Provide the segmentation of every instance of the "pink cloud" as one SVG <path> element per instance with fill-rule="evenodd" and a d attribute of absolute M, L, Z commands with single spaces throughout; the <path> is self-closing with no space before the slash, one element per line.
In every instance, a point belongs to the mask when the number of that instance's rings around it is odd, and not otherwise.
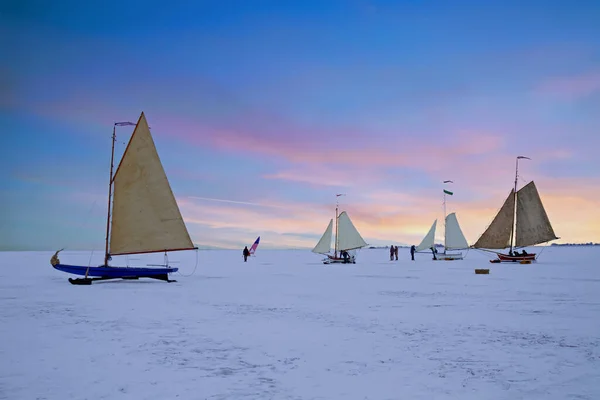
<path fill-rule="evenodd" d="M 462 167 L 464 157 L 476 157 L 496 152 L 502 149 L 504 142 L 500 133 L 455 129 L 424 136 L 418 132 L 394 132 L 390 127 L 388 132 L 373 132 L 366 128 L 345 127 L 325 128 L 302 124 L 272 114 L 241 107 L 231 119 L 214 122 L 205 118 L 171 114 L 165 115 L 157 109 L 144 109 L 155 135 L 173 138 L 189 143 L 235 153 L 268 156 L 303 165 L 356 166 L 375 169 L 381 167 L 407 167 L 435 173 L 450 169 L 453 162 Z M 127 107 L 113 106 L 106 102 L 89 100 L 83 101 L 78 97 L 68 97 L 63 101 L 37 105 L 37 112 L 48 117 L 110 128 L 115 120 L 135 120 L 141 111 L 131 104 Z M 299 167 L 288 170 L 279 171 L 270 176 L 298 180 Z M 381 138 L 381 133 L 386 137 L 384 142 Z"/>
<path fill-rule="evenodd" d="M 341 167 L 333 166 L 329 164 L 320 164 L 298 163 L 292 167 L 278 172 L 264 175 L 264 179 L 273 179 L 305 183 L 314 186 L 351 187 L 359 186 L 362 187 L 370 187 L 379 184 L 382 178 L 379 175 L 376 167 L 365 165 L 356 166 L 348 165 Z"/>
<path fill-rule="evenodd" d="M 277 179 L 308 183 L 312 185 L 342 186 L 374 183 L 381 175 L 381 168 L 400 167 L 423 171 L 441 179 L 450 178 L 478 184 L 495 180 L 507 180 L 510 162 L 501 152 L 505 141 L 499 133 L 468 130 L 453 130 L 438 138 L 417 136 L 405 133 L 397 138 L 388 138 L 385 142 L 377 141 L 367 130 L 338 128 L 328 129 L 300 126 L 289 121 L 262 115 L 243 115 L 230 127 L 206 123 L 191 117 L 145 113 L 157 137 L 164 136 L 200 146 L 247 155 L 258 155 L 287 161 L 294 165 L 265 175 L 269 179 Z M 76 118 L 78 122 L 89 118 L 99 124 L 110 125 L 115 118 L 106 118 L 102 115 L 123 115 L 132 113 L 105 108 L 100 105 L 89 105 L 77 111 L 58 103 L 43 112 L 58 118 Z M 481 161 L 489 165 L 506 165 L 507 169 L 495 168 L 481 169 Z M 443 176 L 448 171 L 452 171 L 452 177 Z M 182 173 L 188 179 L 192 173 Z"/>
<path fill-rule="evenodd" d="M 505 144 L 500 135 L 484 132 L 466 131 L 452 132 L 445 136 L 451 139 L 434 140 L 410 135 L 403 135 L 389 140 L 389 144 L 376 143 L 367 132 L 355 131 L 350 133 L 354 140 L 347 139 L 348 132 L 344 130 L 314 130 L 306 132 L 297 127 L 282 126 L 278 129 L 271 127 L 269 132 L 265 134 L 258 128 L 243 130 L 214 128 L 191 121 L 166 122 L 163 118 L 156 125 L 164 124 L 170 127 L 171 135 L 183 141 L 231 152 L 260 155 L 282 159 L 298 165 L 266 176 L 273 179 L 286 179 L 314 184 L 338 185 L 361 176 L 372 179 L 381 167 L 406 167 L 424 170 L 431 173 L 439 173 L 451 169 L 453 163 L 462 166 L 469 161 L 464 159 L 470 157 L 479 157 L 496 152 Z M 348 172 L 348 168 L 353 168 L 352 173 Z"/>
<path fill-rule="evenodd" d="M 544 82 L 537 88 L 537 92 L 542 95 L 555 97 L 567 100 L 576 100 L 600 92 L 600 71 L 595 71 L 575 76 L 559 77 L 548 80 Z"/>

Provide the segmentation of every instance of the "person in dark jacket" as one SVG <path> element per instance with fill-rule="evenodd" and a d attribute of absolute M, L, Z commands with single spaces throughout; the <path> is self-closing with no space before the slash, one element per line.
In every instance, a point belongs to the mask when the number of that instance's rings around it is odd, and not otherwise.
<path fill-rule="evenodd" d="M 243 251 L 244 262 L 246 262 L 248 257 L 250 254 L 249 250 L 248 249 L 246 245 Z"/>
<path fill-rule="evenodd" d="M 437 260 L 436 253 L 437 253 L 437 249 L 435 247 L 431 247 L 431 249 L 433 256 L 433 260 Z"/>
<path fill-rule="evenodd" d="M 410 249 L 411 256 L 411 260 L 414 261 L 414 256 L 416 249 L 415 245 L 412 245 Z"/>
<path fill-rule="evenodd" d="M 341 254 L 344 260 L 343 263 L 349 263 L 349 254 L 348 252 L 344 250 Z"/>

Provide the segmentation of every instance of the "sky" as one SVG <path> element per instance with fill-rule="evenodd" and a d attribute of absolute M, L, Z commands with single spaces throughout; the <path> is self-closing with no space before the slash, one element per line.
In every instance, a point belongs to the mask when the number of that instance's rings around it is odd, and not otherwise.
<path fill-rule="evenodd" d="M 335 1 L 73 1 L 38 1 L 3 1 L 0 8 L 0 122 L 2 128 L 0 250 L 102 249 L 105 234 L 112 126 L 115 121 L 136 121 L 143 110 L 149 123 L 156 146 L 191 237 L 200 247 L 242 248 L 260 235 L 262 248 L 313 248 L 335 214 L 336 194 L 344 193 L 339 202 L 369 245 L 418 244 L 436 218 L 443 222 L 443 187 L 455 192 L 447 201 L 447 212 L 456 212 L 467 242 L 474 243 L 491 221 L 514 185 L 516 155 L 529 156 L 520 163 L 519 187 L 534 179 L 559 242 L 600 242 L 600 10 L 598 1 L 377 1 L 357 0 Z M 118 127 L 116 153 L 118 163 L 133 127 Z"/>

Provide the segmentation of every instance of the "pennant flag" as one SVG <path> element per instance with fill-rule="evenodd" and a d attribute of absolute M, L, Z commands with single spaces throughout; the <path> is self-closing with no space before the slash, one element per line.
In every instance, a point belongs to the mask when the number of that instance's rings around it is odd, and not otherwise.
<path fill-rule="evenodd" d="M 443 191 L 444 193 L 449 195 L 453 195 L 453 192 L 449 191 L 444 189 Z"/>

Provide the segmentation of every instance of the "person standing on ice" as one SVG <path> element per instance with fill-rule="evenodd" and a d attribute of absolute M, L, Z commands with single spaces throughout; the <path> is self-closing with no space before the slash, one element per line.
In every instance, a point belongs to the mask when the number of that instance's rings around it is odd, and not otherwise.
<path fill-rule="evenodd" d="M 341 254 L 344 260 L 344 263 L 349 263 L 349 254 L 348 252 L 344 250 Z"/>
<path fill-rule="evenodd" d="M 248 249 L 246 245 L 243 251 L 244 262 L 247 262 L 247 259 L 250 254 L 249 250 Z"/>
<path fill-rule="evenodd" d="M 393 261 L 394 253 L 394 245 L 390 245 L 390 261 Z"/>
<path fill-rule="evenodd" d="M 433 260 L 437 260 L 436 253 L 437 253 L 437 249 L 436 248 L 432 246 L 431 249 L 433 257 Z"/>
<path fill-rule="evenodd" d="M 395 246 L 394 250 L 395 260 L 398 260 L 398 246 Z"/>
<path fill-rule="evenodd" d="M 415 245 L 412 245 L 410 249 L 411 256 L 411 260 L 414 261 L 414 256 L 416 249 Z"/>

